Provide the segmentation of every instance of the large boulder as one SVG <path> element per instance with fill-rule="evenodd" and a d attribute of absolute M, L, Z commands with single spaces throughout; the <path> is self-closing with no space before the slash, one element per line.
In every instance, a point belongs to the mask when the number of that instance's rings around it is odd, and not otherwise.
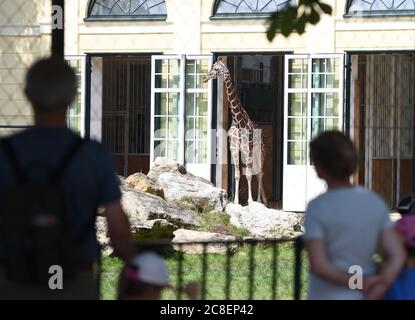
<path fill-rule="evenodd" d="M 303 233 L 303 223 L 304 215 L 295 213 L 285 212 L 273 209 L 269 209 L 262 204 L 257 202 L 253 202 L 249 205 L 244 207 L 238 204 L 228 204 L 225 210 L 231 217 L 230 222 L 238 227 L 247 229 L 253 237 L 271 239 L 293 239 L 299 236 Z"/>
<path fill-rule="evenodd" d="M 174 237 L 173 233 L 178 227 L 172 224 L 165 220 L 161 219 L 157 219 L 153 220 L 147 221 L 140 225 L 136 223 L 131 223 L 131 230 L 132 236 L 134 240 L 149 239 L 171 239 Z M 101 246 L 103 256 L 110 256 L 113 252 L 113 248 L 109 237 L 107 221 L 105 217 L 97 217 L 96 222 L 96 233 L 98 242 Z"/>
<path fill-rule="evenodd" d="M 132 188 L 139 190 L 143 192 L 148 193 L 164 198 L 164 192 L 162 188 L 157 181 L 156 181 L 152 179 L 146 175 L 141 173 L 136 173 L 132 175 L 131 175 L 125 179 L 125 182 L 129 184 Z"/>
<path fill-rule="evenodd" d="M 146 221 L 143 225 L 131 225 L 134 240 L 147 239 L 169 239 L 173 238 L 173 234 L 177 227 L 177 226 L 163 219 L 157 219 L 153 220 Z"/>
<path fill-rule="evenodd" d="M 148 174 L 148 177 L 154 180 L 158 180 L 159 175 L 163 173 L 169 172 L 174 173 L 186 175 L 187 171 L 185 167 L 179 164 L 173 160 L 168 159 L 170 158 L 161 157 L 157 157 L 153 163 L 151 167 L 151 169 Z"/>
<path fill-rule="evenodd" d="M 96 220 L 96 234 L 98 242 L 101 246 L 102 250 L 102 254 L 105 256 L 109 256 L 113 253 L 113 249 L 111 246 L 110 240 L 108 232 L 108 227 L 107 223 L 106 218 L 102 217 L 97 217 Z"/>
<path fill-rule="evenodd" d="M 183 227 L 193 227 L 199 225 L 199 219 L 196 213 L 175 203 L 166 201 L 160 197 L 137 190 L 121 184 L 122 196 L 122 205 L 132 225 L 144 225 L 145 222 L 150 220 L 163 219 L 174 225 L 178 228 Z"/>
<path fill-rule="evenodd" d="M 163 189 L 165 200 L 172 201 L 181 204 L 189 208 L 200 212 L 205 210 L 212 211 L 223 211 L 227 202 L 227 194 L 225 190 L 216 187 L 209 181 L 201 177 L 196 176 L 190 173 L 181 165 L 176 162 L 166 158 L 159 157 L 155 161 L 148 175 L 152 179 L 156 179 L 158 183 Z"/>
<path fill-rule="evenodd" d="M 158 181 L 163 188 L 166 201 L 167 200 L 178 202 L 194 210 L 201 211 L 208 210 L 223 211 L 227 202 L 227 195 L 225 190 L 213 186 L 210 182 L 206 182 L 199 179 L 193 179 L 191 175 L 183 175 L 169 172 L 160 174 Z"/>
<path fill-rule="evenodd" d="M 206 253 L 227 253 L 228 248 L 232 251 L 236 250 L 238 246 L 236 242 L 236 237 L 224 235 L 216 233 L 205 232 L 188 230 L 183 229 L 179 229 L 174 232 L 174 238 L 172 241 L 174 249 L 185 253 L 194 254 L 202 254 L 204 251 L 204 247 L 203 242 L 210 242 L 204 246 L 206 246 Z M 225 242 L 230 242 L 228 244 Z"/>

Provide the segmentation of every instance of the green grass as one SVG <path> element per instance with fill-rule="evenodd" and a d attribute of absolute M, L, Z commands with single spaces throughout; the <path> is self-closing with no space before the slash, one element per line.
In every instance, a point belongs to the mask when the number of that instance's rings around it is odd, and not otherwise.
<path fill-rule="evenodd" d="M 248 230 L 234 226 L 230 221 L 230 217 L 228 214 L 220 212 L 203 212 L 200 214 L 201 222 L 201 226 L 197 228 L 198 231 L 202 231 L 218 233 L 240 237 L 249 236 L 250 234 Z"/>
<path fill-rule="evenodd" d="M 272 266 L 273 248 L 269 246 L 258 245 L 255 249 L 254 254 L 255 259 L 254 280 L 254 299 L 272 299 Z M 278 246 L 277 271 L 277 299 L 293 299 L 294 286 L 294 252 L 292 244 L 282 244 Z M 248 299 L 249 295 L 249 267 L 250 247 L 244 246 L 237 251 L 232 257 L 231 262 L 231 274 L 230 299 Z M 208 254 L 207 259 L 208 270 L 206 275 L 207 285 L 207 299 L 226 299 L 224 291 L 226 279 L 226 255 L 212 254 Z M 102 298 L 106 300 L 116 298 L 116 290 L 119 272 L 121 267 L 121 262 L 117 258 L 105 257 L 103 260 L 103 269 L 101 286 Z M 202 279 L 202 255 L 183 255 L 183 278 L 184 282 L 195 281 L 201 283 Z M 171 283 L 177 287 L 178 253 L 173 253 L 166 258 L 169 269 Z M 306 276 L 306 264 L 303 263 L 302 289 L 303 297 L 305 297 L 306 285 L 307 281 Z M 174 299 L 176 298 L 172 291 L 166 290 L 163 295 L 163 299 Z"/>

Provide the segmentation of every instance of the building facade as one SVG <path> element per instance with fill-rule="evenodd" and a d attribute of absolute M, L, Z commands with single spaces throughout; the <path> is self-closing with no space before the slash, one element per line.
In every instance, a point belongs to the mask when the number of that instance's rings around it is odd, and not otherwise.
<path fill-rule="evenodd" d="M 345 130 L 353 139 L 360 153 L 359 170 L 353 178 L 354 182 L 376 190 L 392 208 L 401 197 L 413 191 L 415 100 L 415 0 L 337 0 L 325 1 L 334 8 L 331 16 L 324 15 L 316 26 L 308 26 L 304 35 L 294 34 L 287 38 L 279 34 L 271 43 L 266 38 L 267 16 L 296 0 L 67 0 L 65 10 L 65 54 L 69 63 L 77 69 L 79 77 L 79 94 L 69 113 L 70 126 L 82 134 L 104 142 L 113 154 L 120 174 L 127 175 L 138 171 L 147 172 L 156 156 L 166 156 L 186 165 L 189 171 L 206 178 L 232 193 L 234 175 L 230 161 L 226 133 L 230 123 L 230 113 L 223 83 L 219 80 L 203 84 L 202 79 L 214 61 L 221 57 L 229 68 L 240 98 L 249 115 L 261 128 L 266 140 L 265 183 L 266 192 L 273 204 L 289 211 L 303 211 L 308 201 L 324 189 L 308 159 L 308 142 L 321 131 L 332 129 Z M 1 17 L 0 49 L 2 77 L 0 95 L 3 105 L 0 117 L 0 129 L 8 131 L 30 124 L 30 110 L 21 93 L 24 69 L 33 60 L 47 53 L 50 42 L 50 1 L 2 0 L 7 12 L 18 11 L 18 15 Z M 247 187 L 242 184 L 242 200 Z"/>

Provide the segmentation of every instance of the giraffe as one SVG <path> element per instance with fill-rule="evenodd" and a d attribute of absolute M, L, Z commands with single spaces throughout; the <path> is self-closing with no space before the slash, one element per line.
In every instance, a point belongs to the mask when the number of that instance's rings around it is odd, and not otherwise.
<path fill-rule="evenodd" d="M 251 182 L 253 173 L 252 169 L 257 173 L 258 185 L 258 191 L 257 202 L 261 202 L 261 198 L 267 206 L 267 201 L 263 184 L 263 170 L 265 158 L 265 146 L 262 131 L 258 127 L 251 119 L 243 107 L 238 97 L 227 66 L 223 63 L 220 57 L 217 62 L 212 65 L 211 70 L 205 76 L 203 80 L 204 82 L 221 77 L 224 82 L 232 116 L 232 123 L 228 132 L 231 155 L 235 171 L 235 194 L 234 203 L 239 204 L 239 198 L 240 166 L 239 155 L 241 153 L 242 159 L 246 166 L 246 177 L 248 185 L 248 204 L 253 203 L 251 187 Z"/>

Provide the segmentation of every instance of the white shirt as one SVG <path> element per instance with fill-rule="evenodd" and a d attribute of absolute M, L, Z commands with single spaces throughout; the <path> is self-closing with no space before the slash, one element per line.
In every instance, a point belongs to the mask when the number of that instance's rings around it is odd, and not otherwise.
<path fill-rule="evenodd" d="M 376 194 L 361 187 L 344 187 L 346 188 L 331 189 L 310 202 L 307 208 L 305 220 L 305 240 L 316 239 L 322 239 L 326 246 L 326 253 L 331 263 L 347 273 L 351 266 L 361 266 L 364 276 L 376 274 L 376 270 L 373 258 L 379 243 L 379 238 L 382 231 L 393 226 L 389 216 L 389 211 L 383 200 Z M 361 290 L 354 290 L 333 284 L 314 275 L 310 271 L 308 299 L 364 299 Z"/>

